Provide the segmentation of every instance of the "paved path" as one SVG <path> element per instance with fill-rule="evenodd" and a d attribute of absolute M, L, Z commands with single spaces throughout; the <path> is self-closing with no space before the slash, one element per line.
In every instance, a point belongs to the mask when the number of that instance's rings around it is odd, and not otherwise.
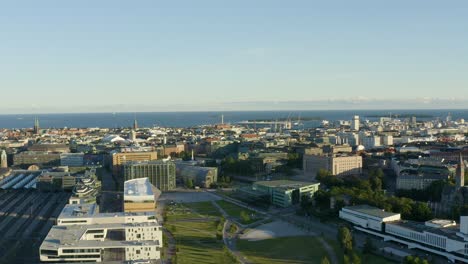
<path fill-rule="evenodd" d="M 242 264 L 249 264 L 243 255 L 238 251 L 237 250 L 235 244 L 237 238 L 237 234 L 236 234 L 232 237 L 229 235 L 229 231 L 228 231 L 233 223 L 230 219 L 230 217 L 225 210 L 214 201 L 212 201 L 213 206 L 215 206 L 221 213 L 226 220 L 224 223 L 223 230 L 223 241 L 225 245 L 232 255 L 235 256 L 238 261 Z"/>
<path fill-rule="evenodd" d="M 332 247 L 322 238 L 324 237 L 317 236 L 317 238 L 322 245 L 325 250 L 327 251 L 328 255 L 330 258 L 330 262 L 333 263 L 339 263 L 336 253 Z"/>
<path fill-rule="evenodd" d="M 311 231 L 311 221 L 307 221 L 308 226 L 302 221 L 303 219 L 298 217 L 294 215 L 289 215 L 287 216 L 280 213 L 278 214 L 270 214 L 266 212 L 251 207 L 233 199 L 229 197 L 224 197 L 212 192 L 208 192 L 211 194 L 222 198 L 237 205 L 265 215 L 274 219 L 279 219 L 288 222 L 301 228 L 305 228 L 304 232 Z M 332 247 L 320 236 L 316 236 L 324 248 L 327 252 L 330 258 L 331 263 L 339 263 L 338 258 Z M 332 226 L 327 225 L 320 223 L 313 222 L 313 225 L 318 229 L 312 229 L 313 230 L 322 230 L 322 232 L 325 232 L 334 237 L 336 237 L 337 228 Z M 235 240 L 238 237 L 235 237 L 233 242 L 227 247 L 237 258 L 236 252 L 240 255 L 239 260 L 245 259 L 235 248 Z M 221 212 L 225 211 L 215 203 L 214 204 Z M 248 263 L 246 262 L 240 262 L 243 263 Z"/>

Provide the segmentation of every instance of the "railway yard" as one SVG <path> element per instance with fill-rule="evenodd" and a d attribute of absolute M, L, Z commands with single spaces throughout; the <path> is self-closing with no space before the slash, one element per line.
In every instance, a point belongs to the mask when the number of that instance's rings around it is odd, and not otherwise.
<path fill-rule="evenodd" d="M 12 189 L 0 189 L 0 257 L 0 263 L 39 263 L 38 250 L 41 243 L 55 222 L 58 216 L 70 197 L 71 193 L 59 192 L 41 192 L 32 188 L 22 188 Z M 31 180 L 25 178 L 24 182 Z"/>

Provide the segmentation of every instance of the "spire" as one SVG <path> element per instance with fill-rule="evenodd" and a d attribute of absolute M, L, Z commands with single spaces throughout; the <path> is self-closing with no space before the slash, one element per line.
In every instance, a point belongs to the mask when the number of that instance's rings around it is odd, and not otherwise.
<path fill-rule="evenodd" d="M 138 123 L 136 117 L 136 113 L 134 119 L 133 128 L 134 130 L 138 129 Z"/>

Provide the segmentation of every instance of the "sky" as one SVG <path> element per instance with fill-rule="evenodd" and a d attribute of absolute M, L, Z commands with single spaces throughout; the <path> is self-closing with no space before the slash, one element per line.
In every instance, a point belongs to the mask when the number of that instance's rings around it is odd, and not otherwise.
<path fill-rule="evenodd" d="M 107 112 L 234 110 L 316 109 L 468 108 L 468 1 L 396 0 L 317 1 L 251 0 L 222 1 L 216 0 L 157 1 L 79 0 L 0 1 L 0 113 Z"/>

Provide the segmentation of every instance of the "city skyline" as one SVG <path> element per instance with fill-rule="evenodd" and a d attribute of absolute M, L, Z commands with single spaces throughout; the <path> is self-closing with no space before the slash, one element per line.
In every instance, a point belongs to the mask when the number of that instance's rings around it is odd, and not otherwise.
<path fill-rule="evenodd" d="M 111 1 L 66 3 L 53 1 L 43 1 L 39 4 L 31 1 L 28 7 L 13 3 L 2 4 L 0 20 L 5 40 L 0 43 L 0 69 L 4 75 L 0 81 L 4 100 L 0 108 L 1 113 L 36 113 L 140 111 L 190 111 L 267 110 L 412 108 L 464 108 L 468 99 L 463 93 L 468 84 L 467 68 L 464 58 L 468 58 L 467 35 L 463 33 L 468 19 L 465 15 L 468 3 L 456 0 L 450 5 L 434 1 L 425 1 L 423 5 L 416 2 L 394 1 L 390 4 L 369 1 L 324 3 L 300 1 L 291 6 L 279 1 L 239 1 L 221 4 L 215 1 L 164 3 L 143 0 L 139 5 Z"/>

